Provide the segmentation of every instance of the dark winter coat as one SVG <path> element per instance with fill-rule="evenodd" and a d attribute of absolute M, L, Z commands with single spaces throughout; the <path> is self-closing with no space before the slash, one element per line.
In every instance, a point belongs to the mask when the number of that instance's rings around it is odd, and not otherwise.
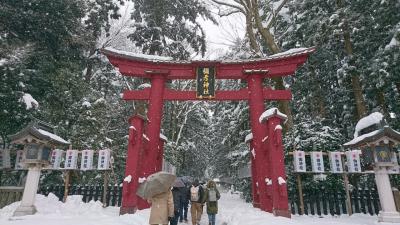
<path fill-rule="evenodd" d="M 178 211 L 180 209 L 180 205 L 182 200 L 182 194 L 180 190 L 180 188 L 174 187 L 172 190 L 173 197 L 174 209 L 176 211 Z"/>
<path fill-rule="evenodd" d="M 220 198 L 220 194 L 218 190 L 214 181 L 209 181 L 207 185 L 207 188 L 204 193 L 204 197 L 203 202 L 205 202 L 207 206 L 207 214 L 217 214 L 218 212 L 218 201 Z M 216 192 L 217 201 L 213 202 L 210 202 L 209 199 L 209 191 L 211 190 L 215 190 Z"/>
<path fill-rule="evenodd" d="M 181 195 L 181 203 L 184 205 L 188 205 L 190 200 L 190 189 L 186 187 L 181 187 L 179 188 Z"/>

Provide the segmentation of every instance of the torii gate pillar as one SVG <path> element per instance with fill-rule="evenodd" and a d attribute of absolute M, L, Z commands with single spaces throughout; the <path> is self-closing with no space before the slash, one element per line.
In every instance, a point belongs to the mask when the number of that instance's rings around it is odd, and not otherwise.
<path fill-rule="evenodd" d="M 279 112 L 278 108 L 273 108 L 268 110 L 264 113 L 262 118 L 260 118 L 260 123 L 266 120 L 266 124 L 268 128 L 267 132 L 268 138 L 266 142 L 269 154 L 270 172 L 270 177 L 271 181 L 270 186 L 272 197 L 272 211 L 274 215 L 279 216 L 290 218 L 291 214 L 289 209 L 287 188 L 285 168 L 284 159 L 284 155 L 282 139 L 282 130 L 281 121 L 287 119 L 287 116 Z"/>
<path fill-rule="evenodd" d="M 260 72 L 248 74 L 247 80 L 249 89 L 249 104 L 250 118 L 251 128 L 253 136 L 254 156 L 254 160 L 257 173 L 255 179 L 254 177 L 252 183 L 256 182 L 258 189 L 259 196 L 260 208 L 261 209 L 268 212 L 272 212 L 272 201 L 271 197 L 268 193 L 268 188 L 266 184 L 266 180 L 269 176 L 269 166 L 268 153 L 266 149 L 265 143 L 264 143 L 267 137 L 267 124 L 259 122 L 259 118 L 265 109 L 264 105 L 263 90 L 263 76 L 266 71 L 264 73 Z"/>
<path fill-rule="evenodd" d="M 120 210 L 120 215 L 127 214 L 132 214 L 137 210 L 138 206 L 138 198 L 136 194 L 136 191 L 138 187 L 138 183 L 140 167 L 141 157 L 141 152 L 143 148 L 143 138 L 144 122 L 144 118 L 138 115 L 135 115 L 129 119 L 130 126 L 129 131 L 128 148 L 126 160 L 125 177 L 131 177 L 131 179 L 124 180 L 123 185 L 122 200 L 122 204 Z"/>

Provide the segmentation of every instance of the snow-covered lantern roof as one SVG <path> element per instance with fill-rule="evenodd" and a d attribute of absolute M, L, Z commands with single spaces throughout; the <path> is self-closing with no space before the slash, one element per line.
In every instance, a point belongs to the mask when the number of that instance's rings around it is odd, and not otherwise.
<path fill-rule="evenodd" d="M 381 113 L 373 113 L 368 116 L 363 118 L 357 123 L 354 136 L 354 139 L 344 144 L 343 146 L 348 149 L 361 149 L 364 162 L 374 164 L 378 164 L 381 166 L 392 166 L 397 163 L 395 152 L 395 146 L 400 143 L 400 132 L 394 130 L 385 124 L 384 118 Z"/>
<path fill-rule="evenodd" d="M 49 124 L 39 120 L 35 119 L 30 123 L 23 129 L 17 133 L 12 135 L 7 136 L 11 139 L 11 144 L 19 144 L 24 145 L 25 157 L 24 163 L 35 163 L 48 164 L 50 161 L 51 150 L 56 146 L 65 146 L 70 144 L 69 142 L 60 137 L 54 133 L 54 127 Z"/>

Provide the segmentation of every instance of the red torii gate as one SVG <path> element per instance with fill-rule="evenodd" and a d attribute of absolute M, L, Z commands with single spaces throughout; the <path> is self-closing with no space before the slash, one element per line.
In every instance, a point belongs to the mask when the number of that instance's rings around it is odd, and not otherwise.
<path fill-rule="evenodd" d="M 127 90 L 123 92 L 123 100 L 145 100 L 149 102 L 148 106 L 147 121 L 138 115 L 134 115 L 130 119 L 129 137 L 125 176 L 132 176 L 132 182 L 124 181 L 123 186 L 123 196 L 120 214 L 133 213 L 138 209 L 148 208 L 148 203 L 136 196 L 136 192 L 140 179 L 160 170 L 163 153 L 163 142 L 160 138 L 160 133 L 163 105 L 164 100 L 248 100 L 249 106 L 252 136 L 251 147 L 255 155 L 252 159 L 253 202 L 256 207 L 279 216 L 290 217 L 286 184 L 282 182 L 278 182 L 277 178 L 286 178 L 284 166 L 283 149 L 280 131 L 276 132 L 276 126 L 280 124 L 282 118 L 276 113 L 271 115 L 267 121 L 258 121 L 265 109 L 264 100 L 292 100 L 291 90 L 275 90 L 263 87 L 263 79 L 269 78 L 293 75 L 298 67 L 305 62 L 309 54 L 313 52 L 315 48 L 305 48 L 292 50 L 265 58 L 230 61 L 175 61 L 160 57 L 153 57 L 111 49 L 102 49 L 101 52 L 106 55 L 111 63 L 118 68 L 122 75 L 146 78 L 151 80 L 151 87 L 140 90 Z M 214 98 L 196 98 L 196 91 L 190 91 L 172 90 L 165 87 L 166 81 L 176 79 L 196 79 L 196 70 L 200 67 L 215 68 L 216 79 L 242 79 L 247 81 L 248 87 L 240 90 L 224 91 L 216 91 Z"/>

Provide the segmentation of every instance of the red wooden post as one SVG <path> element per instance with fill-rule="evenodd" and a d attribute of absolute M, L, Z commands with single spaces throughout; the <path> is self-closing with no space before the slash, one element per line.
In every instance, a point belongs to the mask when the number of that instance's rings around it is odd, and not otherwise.
<path fill-rule="evenodd" d="M 148 110 L 147 114 L 148 122 L 146 132 L 147 135 L 144 135 L 145 142 L 148 143 L 144 149 L 143 156 L 143 166 L 141 172 L 141 177 L 146 178 L 153 173 L 157 172 L 157 158 L 159 155 L 159 144 L 161 123 L 163 107 L 163 94 L 165 83 L 165 74 L 151 73 L 151 88 L 150 92 Z M 138 208 L 141 209 L 149 208 L 150 206 L 145 200 L 140 198 L 138 204 Z"/>
<path fill-rule="evenodd" d="M 132 214 L 136 211 L 138 202 L 138 198 L 136 192 L 138 186 L 138 182 L 140 167 L 140 161 L 141 151 L 143 146 L 142 141 L 143 130 L 144 118 L 138 115 L 134 115 L 136 116 L 131 117 L 129 121 L 130 122 L 129 135 L 128 148 L 126 160 L 125 177 L 131 176 L 131 182 L 124 181 L 123 183 L 122 204 L 120 210 L 120 214 Z"/>
<path fill-rule="evenodd" d="M 147 136 L 144 138 L 148 139 L 148 147 L 146 152 L 144 161 L 145 167 L 142 174 L 146 177 L 156 172 L 157 170 L 157 159 L 159 152 L 158 145 L 159 147 L 160 132 L 162 115 L 163 107 L 163 92 L 165 84 L 165 74 L 152 74 L 151 81 L 151 87 L 150 96 L 147 115 L 148 119 L 147 132 Z"/>
<path fill-rule="evenodd" d="M 286 119 L 285 115 L 279 112 L 280 111 L 276 108 L 268 110 L 272 112 L 267 114 L 268 116 L 264 119 L 267 119 L 268 133 L 268 139 L 267 143 L 270 154 L 271 171 L 272 187 L 273 207 L 273 211 L 274 215 L 278 216 L 282 216 L 290 218 L 291 216 L 288 203 L 288 198 L 285 168 L 284 161 L 284 154 L 282 140 L 282 132 L 281 121 Z"/>
<path fill-rule="evenodd" d="M 272 203 L 271 198 L 268 194 L 267 186 L 265 180 L 270 177 L 268 171 L 269 164 L 264 142 L 267 137 L 267 127 L 265 123 L 260 123 L 259 118 L 265 109 L 264 104 L 262 83 L 264 74 L 259 72 L 257 73 L 252 73 L 248 75 L 247 79 L 249 90 L 249 105 L 251 128 L 253 135 L 253 142 L 255 153 L 255 160 L 257 172 L 257 181 L 259 193 L 260 207 L 263 211 L 272 212 Z"/>
<path fill-rule="evenodd" d="M 255 153 L 253 141 L 252 139 L 250 142 L 250 148 L 251 166 L 252 184 L 252 193 L 253 207 L 258 208 L 260 208 L 260 204 L 259 195 L 258 185 L 257 180 L 258 182 L 257 172 L 254 154 Z"/>

